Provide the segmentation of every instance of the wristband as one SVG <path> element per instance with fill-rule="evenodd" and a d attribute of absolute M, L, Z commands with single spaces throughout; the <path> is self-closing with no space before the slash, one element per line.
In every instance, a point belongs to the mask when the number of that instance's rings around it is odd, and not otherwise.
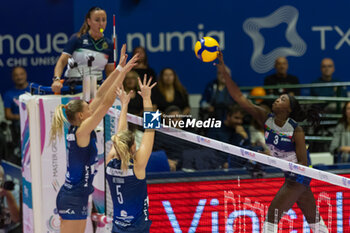
<path fill-rule="evenodd" d="M 116 69 L 121 72 L 123 68 L 122 66 L 118 64 L 118 67 L 117 65 Z"/>
<path fill-rule="evenodd" d="M 55 81 L 60 81 L 60 77 L 56 76 L 54 76 L 52 80 Z"/>

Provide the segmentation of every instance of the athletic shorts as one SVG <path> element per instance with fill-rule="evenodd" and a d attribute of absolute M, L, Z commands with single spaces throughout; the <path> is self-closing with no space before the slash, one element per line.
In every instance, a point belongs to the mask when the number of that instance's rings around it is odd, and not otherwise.
<path fill-rule="evenodd" d="M 290 172 L 285 172 L 285 178 L 293 181 L 297 182 L 306 186 L 309 186 L 311 181 L 311 178 L 298 174 Z"/>
<path fill-rule="evenodd" d="M 57 210 L 60 217 L 65 220 L 83 220 L 87 218 L 88 212 L 88 201 L 89 195 L 83 194 L 80 195 L 75 192 L 68 190 L 62 186 L 57 196 L 56 201 Z"/>
<path fill-rule="evenodd" d="M 146 222 L 145 217 L 146 216 L 142 216 L 135 222 L 130 226 L 123 228 L 125 227 L 120 227 L 119 225 L 113 224 L 113 226 L 112 233 L 148 233 L 150 232 L 150 228 L 152 221 L 148 220 Z"/>

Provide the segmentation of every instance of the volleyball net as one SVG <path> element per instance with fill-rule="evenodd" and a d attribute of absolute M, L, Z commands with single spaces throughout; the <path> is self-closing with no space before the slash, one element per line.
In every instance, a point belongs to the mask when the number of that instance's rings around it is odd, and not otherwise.
<path fill-rule="evenodd" d="M 283 171 L 291 172 L 312 178 L 310 186 L 315 198 L 317 207 L 330 232 L 348 232 L 350 216 L 350 170 L 345 165 L 342 170 L 328 172 L 304 166 L 277 158 L 250 149 L 239 147 L 187 131 L 162 125 L 156 132 L 153 151 L 147 169 L 150 219 L 152 220 L 151 232 L 262 232 L 262 227 L 265 220 L 268 208 L 271 202 L 284 182 Z M 312 232 L 300 208 L 296 204 L 285 214 L 279 223 L 279 232 Z M 141 140 L 144 128 L 148 123 L 146 118 L 128 114 L 129 129 L 135 132 L 137 145 Z M 105 130 L 106 146 L 108 143 L 109 133 L 116 129 L 119 114 L 119 110 L 111 110 L 105 120 Z M 106 212 L 112 215 L 111 202 L 107 198 Z M 107 121 L 114 122 L 113 130 L 108 131 L 111 126 Z M 166 120 L 161 123 L 169 124 Z"/>
<path fill-rule="evenodd" d="M 147 175 L 150 219 L 153 220 L 150 232 L 260 232 L 270 203 L 284 182 L 284 178 L 281 169 L 312 178 L 311 187 L 321 216 L 331 232 L 349 232 L 350 206 L 350 170 L 345 167 L 341 170 L 327 172 L 278 159 L 250 149 L 235 146 L 190 132 L 192 126 L 201 126 L 189 118 L 191 124 L 187 131 L 168 127 L 170 120 L 156 130 L 153 152 L 147 167 Z M 57 95 L 43 96 L 22 95 L 20 101 L 22 146 L 23 204 L 23 221 L 25 232 L 54 232 L 59 230 L 59 215 L 55 212 L 57 192 L 64 181 L 66 166 L 66 147 L 64 137 L 49 143 L 49 131 L 55 107 L 79 96 L 61 96 Z M 117 128 L 120 105 L 116 103 L 109 111 L 104 120 L 104 126 L 98 129 L 97 136 L 99 161 L 94 182 L 95 191 L 92 195 L 95 205 L 100 213 L 112 214 L 112 204 L 104 176 L 104 155 L 109 152 L 112 144 L 110 140 Z M 299 207 L 295 205 L 284 216 L 279 225 L 281 232 L 311 232 Z M 129 129 L 135 132 L 137 144 L 142 137 L 144 126 L 149 126 L 149 114 L 143 118 L 128 114 Z M 211 121 L 210 126 L 216 126 Z"/>

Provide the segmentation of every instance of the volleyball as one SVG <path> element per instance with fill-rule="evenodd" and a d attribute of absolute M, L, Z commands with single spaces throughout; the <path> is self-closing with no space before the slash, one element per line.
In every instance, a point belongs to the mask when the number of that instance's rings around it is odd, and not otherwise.
<path fill-rule="evenodd" d="M 210 62 L 216 59 L 218 55 L 219 51 L 219 45 L 217 41 L 214 38 L 210 37 L 203 37 L 203 38 L 196 42 L 194 50 L 197 58 L 204 62 Z"/>

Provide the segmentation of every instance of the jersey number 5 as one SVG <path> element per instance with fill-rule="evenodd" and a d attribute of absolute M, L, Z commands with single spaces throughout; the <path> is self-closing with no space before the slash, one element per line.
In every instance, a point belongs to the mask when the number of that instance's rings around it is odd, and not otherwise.
<path fill-rule="evenodd" d="M 123 204 L 123 199 L 122 194 L 119 190 L 121 187 L 121 185 L 116 185 L 116 189 L 117 197 L 119 204 Z"/>

